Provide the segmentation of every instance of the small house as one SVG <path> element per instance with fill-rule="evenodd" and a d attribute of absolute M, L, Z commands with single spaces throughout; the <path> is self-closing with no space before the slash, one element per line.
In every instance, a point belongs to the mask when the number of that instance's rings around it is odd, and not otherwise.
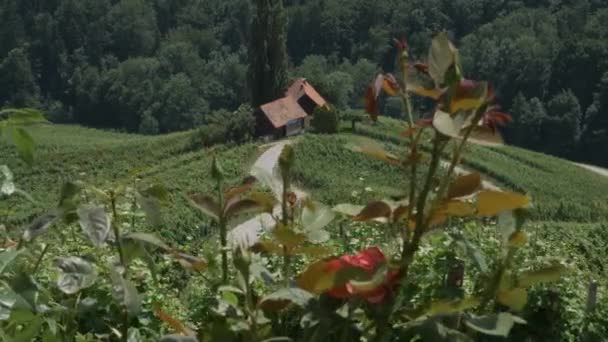
<path fill-rule="evenodd" d="M 303 78 L 300 78 L 291 85 L 286 92 L 286 96 L 289 96 L 295 99 L 308 115 L 312 115 L 314 111 L 317 107 L 322 107 L 327 104 L 326 100 L 318 93 L 314 87 Z"/>
<path fill-rule="evenodd" d="M 261 136 L 268 136 L 274 138 L 278 138 L 295 135 L 304 132 L 309 125 L 310 119 L 316 108 L 327 105 L 325 100 L 305 79 L 301 78 L 293 83 L 287 90 L 284 97 L 262 105 L 254 114 L 256 118 L 256 135 Z"/>

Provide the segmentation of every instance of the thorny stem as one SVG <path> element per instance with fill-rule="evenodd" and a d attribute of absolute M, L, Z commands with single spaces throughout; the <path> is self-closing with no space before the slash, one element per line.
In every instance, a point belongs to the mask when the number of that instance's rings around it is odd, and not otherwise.
<path fill-rule="evenodd" d="M 245 280 L 246 292 L 247 309 L 250 322 L 250 327 L 251 341 L 257 341 L 257 309 L 253 297 L 253 292 L 251 288 L 249 270 L 244 275 Z"/>
<path fill-rule="evenodd" d="M 486 110 L 482 105 L 475 113 L 473 118 L 472 123 L 466 130 L 461 140 L 453 154 L 450 164 L 448 168 L 446 176 L 443 178 L 443 182 L 441 183 L 435 199 L 433 203 L 426 223 L 427 225 L 435 212 L 441 203 L 445 192 L 450 184 L 451 178 L 457 165 L 459 164 L 467 142 L 475 127 L 477 123 L 481 118 Z"/>
<path fill-rule="evenodd" d="M 411 242 L 404 251 L 403 260 L 405 264 L 411 263 L 413 255 L 418 249 L 419 242 L 426 228 L 424 224 L 425 210 L 428 197 L 432 189 L 434 176 L 437 172 L 441 157 L 442 152 L 446 145 L 446 140 L 438 132 L 433 141 L 433 145 L 432 158 L 424 185 L 419 195 L 416 205 L 416 210 L 415 231 Z"/>
<path fill-rule="evenodd" d="M 50 244 L 46 244 L 43 249 L 35 264 L 31 274 L 34 275 L 36 274 L 41 264 L 44 257 L 48 251 L 50 246 Z"/>
<path fill-rule="evenodd" d="M 504 275 L 506 271 L 510 266 L 515 255 L 516 248 L 509 248 L 507 255 L 497 271 L 495 276 L 493 277 L 491 286 L 488 289 L 488 291 L 485 296 L 483 301 L 482 308 L 487 306 L 489 302 L 495 298 L 496 294 L 499 289 Z"/>
<path fill-rule="evenodd" d="M 124 254 L 122 246 L 121 237 L 119 227 L 119 218 L 116 207 L 116 198 L 114 193 L 112 192 L 110 197 L 113 220 L 112 221 L 112 226 L 116 241 L 116 246 L 119 257 L 120 262 L 124 269 L 125 277 L 127 273 L 127 268 L 125 262 Z"/>
<path fill-rule="evenodd" d="M 111 224 L 115 235 L 116 242 L 116 246 L 119 256 L 120 263 L 124 269 L 124 273 L 123 277 L 126 278 L 128 274 L 128 268 L 126 262 L 122 245 L 120 232 L 119 225 L 119 218 L 118 213 L 116 207 L 116 194 L 111 191 L 110 196 L 111 206 L 113 219 Z M 122 340 L 126 342 L 128 339 L 128 333 L 130 325 L 129 314 L 125 306 L 124 311 L 123 324 L 121 333 L 122 337 Z"/>
<path fill-rule="evenodd" d="M 287 172 L 283 172 L 282 177 L 283 182 L 282 191 L 282 223 L 286 228 L 289 223 L 288 200 L 288 194 L 290 186 L 289 174 Z M 287 246 L 283 246 L 283 277 L 286 287 L 290 286 L 289 285 L 289 276 L 291 264 L 291 260 Z"/>
<path fill-rule="evenodd" d="M 217 184 L 218 196 L 218 203 L 220 203 L 220 216 L 219 220 L 220 238 L 221 257 L 222 265 L 222 281 L 225 285 L 228 281 L 228 253 L 226 249 L 227 247 L 227 233 L 226 218 L 224 217 L 225 207 L 223 191 L 222 181 L 218 180 Z"/>

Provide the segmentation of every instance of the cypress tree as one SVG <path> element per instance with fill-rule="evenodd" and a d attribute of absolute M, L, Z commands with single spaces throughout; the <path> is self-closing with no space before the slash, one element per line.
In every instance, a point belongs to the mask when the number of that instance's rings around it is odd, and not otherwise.
<path fill-rule="evenodd" d="M 252 32 L 249 53 L 250 62 L 248 74 L 251 94 L 251 104 L 255 107 L 282 97 L 287 85 L 287 65 L 286 36 L 286 14 L 281 0 L 255 0 L 256 11 L 252 23 Z"/>

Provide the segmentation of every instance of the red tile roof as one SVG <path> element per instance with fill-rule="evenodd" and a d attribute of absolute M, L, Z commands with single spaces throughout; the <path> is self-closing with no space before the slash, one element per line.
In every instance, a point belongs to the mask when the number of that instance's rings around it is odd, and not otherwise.
<path fill-rule="evenodd" d="M 297 100 L 298 100 L 304 95 L 306 95 L 312 100 L 319 106 L 323 106 L 327 104 L 326 100 L 318 93 L 314 87 L 307 82 L 305 78 L 300 78 L 295 81 L 288 89 L 286 92 L 286 95 L 290 96 Z"/>
<path fill-rule="evenodd" d="M 307 117 L 307 113 L 303 110 L 293 97 L 289 96 L 261 105 L 261 110 L 268 118 L 274 127 L 277 128 L 285 126 L 290 121 Z"/>

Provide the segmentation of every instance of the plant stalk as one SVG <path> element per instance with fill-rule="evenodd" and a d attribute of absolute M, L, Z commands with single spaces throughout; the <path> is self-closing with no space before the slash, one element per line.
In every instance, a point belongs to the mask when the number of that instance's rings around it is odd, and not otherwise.
<path fill-rule="evenodd" d="M 116 241 L 116 246 L 119 256 L 120 263 L 123 267 L 124 273 L 123 277 L 127 279 L 128 273 L 128 266 L 125 259 L 122 244 L 120 231 L 119 226 L 119 218 L 118 213 L 116 209 L 116 197 L 114 192 L 112 192 L 110 197 L 113 220 L 112 221 L 112 226 Z M 127 309 L 123 307 L 124 320 L 121 333 L 122 341 L 127 342 L 128 338 L 128 333 L 130 326 L 130 318 Z"/>
<path fill-rule="evenodd" d="M 228 263 L 227 240 L 227 227 L 226 218 L 224 217 L 225 207 L 222 182 L 220 179 L 217 183 L 218 195 L 218 204 L 219 202 L 221 207 L 220 212 L 220 217 L 218 223 L 219 223 L 220 235 L 221 259 L 222 265 L 222 283 L 226 284 L 228 281 L 228 275 L 229 267 Z"/>
<path fill-rule="evenodd" d="M 125 278 L 128 272 L 123 250 L 119 226 L 119 217 L 116 208 L 116 198 L 114 193 L 111 193 L 111 206 L 113 219 L 112 222 L 112 226 L 116 241 L 116 247 L 119 257 L 120 262 L 124 269 Z"/>
<path fill-rule="evenodd" d="M 42 262 L 44 257 L 48 251 L 50 246 L 50 244 L 46 244 L 43 249 L 39 257 L 38 257 L 33 269 L 32 270 L 32 275 L 35 275 L 37 272 Z"/>

